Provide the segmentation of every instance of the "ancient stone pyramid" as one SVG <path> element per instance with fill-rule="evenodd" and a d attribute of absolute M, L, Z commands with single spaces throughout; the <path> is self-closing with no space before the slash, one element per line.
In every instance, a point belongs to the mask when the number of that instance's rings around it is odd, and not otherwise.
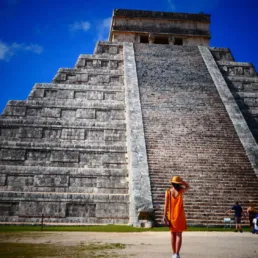
<path fill-rule="evenodd" d="M 191 189 L 185 196 L 185 206 L 188 224 L 195 225 L 219 225 L 223 223 L 224 212 L 237 200 L 246 208 L 251 200 L 258 203 L 257 187 L 258 183 L 257 143 L 258 135 L 257 115 L 258 111 L 258 76 L 252 64 L 235 62 L 229 49 L 209 47 L 210 34 L 209 30 L 210 16 L 203 14 L 190 14 L 124 10 L 114 10 L 108 42 L 98 42 L 93 55 L 80 55 L 74 69 L 60 68 L 52 83 L 36 83 L 26 101 L 9 101 L 0 119 L 0 223 L 39 223 L 43 213 L 45 223 L 68 224 L 120 224 L 147 225 L 152 219 L 157 224 L 161 224 L 165 190 L 169 185 L 168 180 L 174 175 L 180 175 L 190 183 Z"/>

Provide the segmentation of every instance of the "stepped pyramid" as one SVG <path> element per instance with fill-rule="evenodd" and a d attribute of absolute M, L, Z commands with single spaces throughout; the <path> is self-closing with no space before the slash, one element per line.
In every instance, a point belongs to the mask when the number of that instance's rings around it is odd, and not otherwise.
<path fill-rule="evenodd" d="M 26 101 L 8 101 L 0 120 L 0 224 L 39 223 L 43 213 L 47 224 L 131 224 L 135 226 L 161 225 L 165 190 L 169 185 L 168 180 L 174 175 L 181 175 L 192 187 L 185 196 L 185 208 L 189 225 L 223 225 L 224 211 L 238 200 L 245 209 L 251 201 L 258 203 L 257 189 L 258 185 L 258 126 L 257 122 L 258 106 L 258 76 L 252 64 L 235 62 L 230 49 L 209 47 L 210 33 L 209 29 L 210 15 L 126 10 L 116 9 L 113 14 L 108 42 L 98 42 L 93 55 L 80 55 L 74 68 L 60 68 L 51 83 L 36 83 Z"/>

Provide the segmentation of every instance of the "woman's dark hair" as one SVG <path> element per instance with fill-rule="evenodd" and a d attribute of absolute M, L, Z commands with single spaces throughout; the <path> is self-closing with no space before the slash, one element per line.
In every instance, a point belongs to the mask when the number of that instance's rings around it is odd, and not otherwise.
<path fill-rule="evenodd" d="M 181 186 L 180 184 L 172 183 L 172 186 L 178 191 L 180 191 L 182 187 Z"/>

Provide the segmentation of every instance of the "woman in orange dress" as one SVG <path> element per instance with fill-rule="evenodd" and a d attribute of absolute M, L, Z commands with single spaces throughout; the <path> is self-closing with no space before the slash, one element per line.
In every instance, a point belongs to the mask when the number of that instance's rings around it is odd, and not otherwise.
<path fill-rule="evenodd" d="M 172 187 L 166 191 L 165 201 L 164 216 L 164 222 L 169 226 L 171 233 L 171 242 L 173 253 L 172 258 L 180 258 L 179 254 L 182 243 L 182 232 L 187 229 L 185 214 L 183 204 L 183 195 L 189 188 L 188 183 L 184 181 L 178 176 L 174 176 L 170 182 L 172 183 Z"/>

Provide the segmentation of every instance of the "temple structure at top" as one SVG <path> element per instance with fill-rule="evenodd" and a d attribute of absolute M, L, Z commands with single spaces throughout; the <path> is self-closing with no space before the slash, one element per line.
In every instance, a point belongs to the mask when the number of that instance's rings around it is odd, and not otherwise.
<path fill-rule="evenodd" d="M 131 10 L 115 9 L 113 12 L 109 37 L 109 41 L 116 42 L 152 43 L 157 44 L 184 45 L 186 46 L 201 45 L 208 45 L 211 37 L 209 28 L 210 22 L 210 15 L 204 14 L 203 13 L 197 14 L 176 13 L 135 10 Z"/>

